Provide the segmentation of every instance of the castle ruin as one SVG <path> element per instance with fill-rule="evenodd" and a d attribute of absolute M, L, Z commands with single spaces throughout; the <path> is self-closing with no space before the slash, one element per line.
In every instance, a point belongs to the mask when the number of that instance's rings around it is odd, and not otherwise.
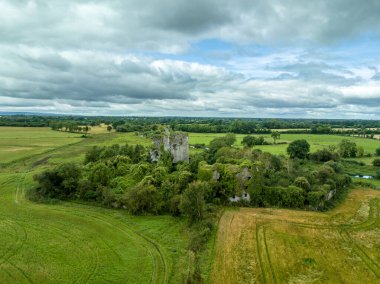
<path fill-rule="evenodd" d="M 189 162 L 189 151 L 188 134 L 181 132 L 176 132 L 170 133 L 169 129 L 165 128 L 163 135 L 156 137 L 152 138 L 154 145 L 154 149 L 150 150 L 150 157 L 153 162 L 157 162 L 159 159 L 162 151 L 169 151 L 173 156 L 173 164 L 178 162 L 183 161 Z"/>

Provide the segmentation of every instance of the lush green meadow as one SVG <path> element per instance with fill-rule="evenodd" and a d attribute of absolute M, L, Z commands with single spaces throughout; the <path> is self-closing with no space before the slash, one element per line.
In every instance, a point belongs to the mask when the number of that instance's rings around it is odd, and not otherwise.
<path fill-rule="evenodd" d="M 287 143 L 287 144 L 267 145 L 254 146 L 254 148 L 260 149 L 264 151 L 269 152 L 273 154 L 286 154 L 286 150 L 289 143 L 295 140 L 302 139 L 306 139 L 311 146 L 311 152 L 321 149 L 330 145 L 338 145 L 342 139 L 348 139 L 355 142 L 359 146 L 363 146 L 365 153 L 369 153 L 374 154 L 376 148 L 380 147 L 380 140 L 355 137 L 341 136 L 337 135 L 305 134 L 281 134 L 281 136 L 277 143 Z M 203 144 L 207 145 L 216 137 L 220 137 L 226 134 L 198 133 L 189 133 L 189 140 L 190 144 Z M 242 134 L 237 134 L 236 137 L 235 147 L 242 147 L 241 140 L 248 135 Z M 273 143 L 273 140 L 269 134 L 264 135 L 253 135 L 256 136 L 264 136 L 266 141 Z"/>
<path fill-rule="evenodd" d="M 82 139 L 80 134 L 52 131 L 48 128 L 7 127 L 0 127 L 0 164 L 4 164 L 33 155 L 42 153 L 65 145 L 79 143 Z"/>
<path fill-rule="evenodd" d="M 0 283 L 179 283 L 184 282 L 191 267 L 191 256 L 188 255 L 187 246 L 189 234 L 185 220 L 168 216 L 132 216 L 124 210 L 114 210 L 73 202 L 61 202 L 54 204 L 42 204 L 31 202 L 25 198 L 25 192 L 33 185 L 32 176 L 41 171 L 63 162 L 72 161 L 81 161 L 85 150 L 95 145 L 111 145 L 115 143 L 125 143 L 150 142 L 132 134 L 107 133 L 94 135 L 85 139 L 76 137 L 79 135 L 58 132 L 47 129 L 25 128 L 2 128 L 1 137 L 13 139 L 26 147 L 29 141 L 45 140 L 47 144 L 40 144 L 38 151 L 23 151 L 23 155 L 13 158 L 5 146 L 9 142 L 0 145 L 0 150 L 6 154 L 8 163 L 0 168 L 0 253 Z M 207 270 L 208 264 L 202 263 Z"/>

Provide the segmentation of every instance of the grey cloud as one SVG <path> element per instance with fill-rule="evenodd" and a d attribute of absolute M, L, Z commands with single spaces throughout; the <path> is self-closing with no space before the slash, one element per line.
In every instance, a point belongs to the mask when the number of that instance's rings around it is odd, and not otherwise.
<path fill-rule="evenodd" d="M 156 100 L 175 99 L 188 100 L 193 98 L 191 89 L 203 88 L 202 85 L 207 85 L 208 75 L 199 66 L 197 71 L 192 73 L 192 65 L 181 64 L 177 69 L 176 62 L 159 62 L 152 59 L 133 59 L 134 61 L 124 58 L 120 64 L 115 62 L 116 56 L 95 53 L 79 55 L 80 61 L 76 61 L 75 57 L 70 60 L 58 54 L 38 57 L 22 56 L 15 61 L 4 58 L 1 60 L 13 70 L 0 68 L 0 92 L 5 95 L 17 98 L 40 99 L 62 99 L 111 102 L 116 103 L 135 103 L 147 100 Z M 62 58 L 60 62 L 68 62 L 64 65 L 69 67 L 69 73 L 67 68 L 58 68 L 55 59 Z M 16 50 L 8 51 L 9 58 L 14 58 L 13 54 L 20 52 Z M 219 76 L 217 71 L 212 77 Z"/>
<path fill-rule="evenodd" d="M 309 81 L 320 82 L 325 84 L 344 85 L 350 85 L 354 84 L 360 80 L 359 78 L 352 78 L 353 73 L 345 68 L 346 67 L 335 65 L 331 65 L 321 62 L 312 62 L 302 63 L 303 62 L 269 69 L 276 70 L 284 72 L 274 79 L 298 79 L 311 82 Z M 343 75 L 350 75 L 348 78 Z"/>
<path fill-rule="evenodd" d="M 49 68 L 56 69 L 64 71 L 69 69 L 71 66 L 70 62 L 63 58 L 59 55 L 55 54 L 43 54 L 37 58 L 29 57 L 24 57 L 21 55 L 22 59 L 31 63 L 34 67 L 38 68 L 42 67 L 43 68 Z"/>
<path fill-rule="evenodd" d="M 313 116 L 318 112 L 331 114 L 345 105 L 353 106 L 351 113 L 363 111 L 362 106 L 374 106 L 371 113 L 379 113 L 377 97 L 358 94 L 342 95 L 339 89 L 362 83 L 363 79 L 356 77 L 347 66 L 356 64 L 335 63 L 337 55 L 324 51 L 323 47 L 333 48 L 335 44 L 370 35 L 373 40 L 379 40 L 380 22 L 380 2 L 373 0 L 362 1 L 346 0 L 329 1 L 263 0 L 210 0 L 180 1 L 176 0 L 84 1 L 0 1 L 0 108 L 40 107 L 47 110 L 59 110 L 62 104 L 62 111 L 86 111 L 97 114 L 97 110 L 102 112 L 156 114 L 188 114 L 194 113 L 214 115 L 220 113 L 228 115 L 257 113 L 259 117 L 266 114 Z M 145 54 L 179 54 L 191 51 L 190 46 L 201 39 L 214 39 L 231 42 L 241 48 L 246 44 L 254 46 L 255 56 L 250 52 L 229 50 L 225 52 L 202 50 L 206 55 L 213 54 L 225 68 L 199 63 L 165 59 L 159 60 Z M 283 54 L 274 53 L 258 62 L 261 47 L 265 56 L 271 53 L 264 48 L 283 46 L 287 48 Z M 248 58 L 236 60 L 236 52 Z M 380 80 L 379 72 L 370 81 Z M 305 46 L 297 51 L 288 47 Z M 228 64 L 235 60 L 237 65 Z"/>
<path fill-rule="evenodd" d="M 101 48 L 109 50 L 126 50 L 136 48 L 150 49 L 170 52 L 174 48 L 183 49 L 192 41 L 204 38 L 217 38 L 229 41 L 237 41 L 268 43 L 284 42 L 295 43 L 300 40 L 324 43 L 332 43 L 349 38 L 370 33 L 379 35 L 380 21 L 380 3 L 376 0 L 358 1 L 354 0 L 318 1 L 276 0 L 272 1 L 260 0 L 251 1 L 245 0 L 229 1 L 225 0 L 195 1 L 179 1 L 175 0 L 155 1 L 106 1 L 38 1 L 1 1 L 0 6 L 0 43 L 14 43 L 41 46 L 45 45 L 59 47 L 64 45 L 68 48 Z"/>
<path fill-rule="evenodd" d="M 178 32 L 192 34 L 202 33 L 218 26 L 231 23 L 232 17 L 228 8 L 228 5 L 224 5 L 223 1 L 211 1 L 198 0 L 194 1 L 160 1 L 159 5 L 155 6 L 150 15 L 146 19 L 149 23 L 150 19 L 153 27 L 157 27 L 157 26 L 166 30 L 172 30 Z M 155 18 L 155 14 L 160 16 L 156 17 Z"/>
<path fill-rule="evenodd" d="M 378 97 L 369 97 L 365 98 L 357 97 L 345 97 L 342 101 L 343 104 L 353 105 L 360 106 L 367 106 L 371 107 L 376 106 L 380 106 L 380 96 Z"/>

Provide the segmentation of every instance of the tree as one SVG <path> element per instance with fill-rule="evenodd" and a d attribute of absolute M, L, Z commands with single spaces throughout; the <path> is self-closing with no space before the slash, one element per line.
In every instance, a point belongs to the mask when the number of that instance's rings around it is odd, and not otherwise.
<path fill-rule="evenodd" d="M 363 157 L 364 155 L 364 148 L 362 146 L 358 146 L 357 149 L 357 156 L 359 157 Z"/>
<path fill-rule="evenodd" d="M 309 191 L 310 189 L 310 184 L 306 177 L 297 177 L 294 182 L 294 185 L 298 187 L 304 189 L 302 190 Z"/>
<path fill-rule="evenodd" d="M 247 147 L 251 148 L 252 146 L 257 145 L 268 145 L 268 142 L 266 142 L 264 136 L 259 136 L 257 137 L 248 135 L 244 137 L 241 143 Z"/>
<path fill-rule="evenodd" d="M 231 133 L 230 133 L 226 135 L 225 135 L 224 139 L 225 139 L 227 145 L 231 147 L 236 141 L 236 135 Z"/>
<path fill-rule="evenodd" d="M 280 134 L 281 136 L 280 132 L 276 131 L 272 131 L 271 136 L 273 138 L 274 142 L 274 144 L 276 144 L 276 140 L 279 139 L 280 139 Z"/>
<path fill-rule="evenodd" d="M 322 150 L 318 150 L 310 155 L 310 159 L 321 162 L 326 162 L 331 160 L 336 161 L 340 160 L 339 159 L 339 155 L 335 152 L 331 151 L 327 149 L 320 149 Z"/>
<path fill-rule="evenodd" d="M 162 199 L 160 194 L 156 188 L 152 185 L 141 185 L 134 186 L 127 194 L 127 204 L 129 211 L 133 214 L 138 215 L 148 213 L 152 213 L 157 214 L 160 210 L 162 206 Z"/>
<path fill-rule="evenodd" d="M 88 150 L 85 154 L 85 162 L 83 163 L 87 164 L 90 162 L 94 162 L 100 159 L 101 157 L 102 152 L 104 151 L 104 147 L 94 146 Z"/>
<path fill-rule="evenodd" d="M 85 134 L 83 135 L 87 136 L 87 134 L 90 130 L 91 128 L 90 127 L 86 125 L 86 127 L 85 125 L 82 129 Z"/>
<path fill-rule="evenodd" d="M 344 158 L 352 157 L 356 157 L 357 152 L 357 148 L 356 143 L 351 141 L 347 139 L 342 139 L 338 146 L 340 156 Z"/>
<path fill-rule="evenodd" d="M 107 131 L 110 132 L 112 131 L 113 127 L 110 125 L 107 126 Z"/>
<path fill-rule="evenodd" d="M 376 156 L 380 156 L 380 147 L 375 150 L 375 154 Z"/>
<path fill-rule="evenodd" d="M 311 206 L 316 209 L 323 204 L 323 202 L 325 198 L 326 193 L 323 191 L 321 190 L 317 190 L 319 191 L 312 191 L 308 193 L 307 198 L 308 201 Z"/>
<path fill-rule="evenodd" d="M 380 167 L 380 159 L 378 158 L 377 158 L 373 160 L 373 165 L 377 167 Z"/>
<path fill-rule="evenodd" d="M 234 144 L 236 140 L 236 136 L 233 134 L 227 134 L 227 135 L 223 137 L 219 137 L 215 138 L 210 142 L 209 147 L 209 154 L 210 154 L 209 158 L 209 162 L 211 163 L 215 162 L 215 158 L 214 156 L 219 149 L 223 147 L 230 147 Z"/>
<path fill-rule="evenodd" d="M 334 169 L 327 165 L 325 165 L 318 169 L 317 173 L 316 171 L 316 176 L 318 179 L 322 184 L 327 182 L 328 179 L 333 179 L 335 174 L 335 173 Z"/>
<path fill-rule="evenodd" d="M 90 170 L 89 180 L 91 181 L 93 185 L 100 185 L 107 186 L 109 183 L 112 177 L 112 169 L 108 166 L 102 162 L 98 162 L 98 163 L 92 166 Z"/>
<path fill-rule="evenodd" d="M 202 220 L 204 216 L 206 210 L 206 206 L 205 197 L 210 189 L 209 183 L 200 181 L 196 181 L 189 184 L 187 188 L 184 192 L 182 196 L 180 207 L 181 212 L 186 216 L 188 216 L 191 222 Z"/>
<path fill-rule="evenodd" d="M 304 139 L 300 139 L 302 140 L 296 140 L 291 142 L 288 147 L 287 150 L 287 152 L 292 159 L 296 158 L 303 159 L 307 158 L 308 155 L 310 150 L 310 144 Z"/>
<path fill-rule="evenodd" d="M 247 136 L 245 136 L 242 141 L 241 143 L 247 147 L 251 148 L 254 144 L 254 137 L 249 135 Z"/>
<path fill-rule="evenodd" d="M 68 164 L 63 164 L 53 169 L 45 171 L 38 175 L 34 176 L 34 180 L 38 182 L 38 185 L 36 189 L 36 193 L 41 197 L 54 198 L 61 198 L 63 199 L 72 197 L 75 193 L 78 186 L 79 180 L 81 176 L 81 170 L 76 164 L 72 163 L 66 163 Z"/>

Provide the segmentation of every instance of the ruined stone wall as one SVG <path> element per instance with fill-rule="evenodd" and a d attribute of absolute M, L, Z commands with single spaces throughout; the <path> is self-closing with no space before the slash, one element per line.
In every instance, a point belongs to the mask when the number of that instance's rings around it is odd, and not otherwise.
<path fill-rule="evenodd" d="M 173 164 L 182 161 L 189 161 L 189 151 L 188 134 L 186 133 L 178 132 L 170 133 L 169 129 L 166 128 L 163 136 L 153 138 L 154 149 L 150 151 L 151 160 L 154 162 L 158 162 L 160 155 L 160 151 L 164 150 L 165 151 L 169 151 L 173 156 Z"/>
<path fill-rule="evenodd" d="M 170 138 L 170 151 L 173 156 L 173 163 L 176 163 L 180 161 L 189 161 L 189 151 L 188 134 L 186 133 L 174 133 Z"/>

